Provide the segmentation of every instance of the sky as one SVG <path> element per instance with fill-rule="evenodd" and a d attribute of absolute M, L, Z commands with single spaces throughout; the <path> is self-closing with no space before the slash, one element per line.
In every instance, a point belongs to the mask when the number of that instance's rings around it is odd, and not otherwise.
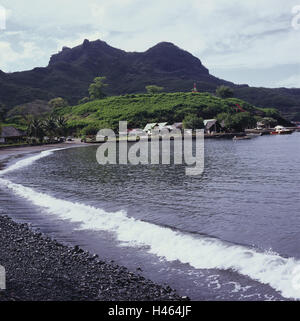
<path fill-rule="evenodd" d="M 47 66 L 51 55 L 61 50 L 63 46 L 73 47 L 82 43 L 84 39 L 95 40 L 100 39 L 107 42 L 111 46 L 125 50 L 142 52 L 162 41 L 171 42 L 198 57 L 214 76 L 240 84 L 248 84 L 252 86 L 275 87 L 300 87 L 300 0 L 150 0 L 50 0 L 0 0 L 0 71 L 12 72 Z"/>

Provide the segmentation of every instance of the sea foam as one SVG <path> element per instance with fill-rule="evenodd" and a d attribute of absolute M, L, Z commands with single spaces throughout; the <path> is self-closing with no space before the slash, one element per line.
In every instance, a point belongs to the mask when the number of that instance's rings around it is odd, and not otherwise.
<path fill-rule="evenodd" d="M 299 270 L 300 262 L 293 258 L 285 258 L 275 253 L 269 252 L 263 252 L 244 246 L 227 243 L 218 239 L 181 232 L 130 217 L 123 211 L 112 213 L 88 205 L 55 198 L 47 194 L 38 192 L 28 187 L 14 183 L 4 178 L 0 178 L 0 184 L 9 189 L 19 196 L 42 208 L 48 213 L 69 221 L 79 223 L 80 229 L 99 230 L 112 232 L 118 241 L 127 246 L 144 247 L 149 252 L 169 261 L 177 260 L 183 263 L 187 263 L 197 269 L 208 269 L 233 270 L 252 279 L 268 285 L 281 293 L 283 297 L 289 298 L 300 299 L 300 291 L 299 286 L 295 286 L 295 278 L 299 277 L 294 272 Z M 1 172 L 1 176 L 9 172 L 28 166 L 38 159 L 52 154 L 55 150 L 50 150 L 20 161 Z"/>

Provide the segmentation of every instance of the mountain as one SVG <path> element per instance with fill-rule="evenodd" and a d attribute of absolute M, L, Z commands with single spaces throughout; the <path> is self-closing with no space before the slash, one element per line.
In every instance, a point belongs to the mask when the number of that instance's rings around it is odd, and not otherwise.
<path fill-rule="evenodd" d="M 246 100 L 260 107 L 278 108 L 283 114 L 291 119 L 300 118 L 300 89 L 288 89 L 284 88 L 274 89 L 249 87 L 248 85 L 237 85 L 231 82 L 212 76 L 202 64 L 200 60 L 188 52 L 168 42 L 162 42 L 144 52 L 127 52 L 112 47 L 100 40 L 91 42 L 85 39 L 82 44 L 74 48 L 63 47 L 62 51 L 52 56 L 47 67 L 43 68 L 38 68 L 28 71 L 9 73 L 0 72 L 0 101 L 10 107 L 25 104 L 37 100 L 49 100 L 56 97 L 66 98 L 72 104 L 76 104 L 78 100 L 88 95 L 88 86 L 97 75 L 106 76 L 109 85 L 106 91 L 108 95 L 120 95 L 130 93 L 138 93 L 145 92 L 145 86 L 152 84 L 162 86 L 166 92 L 181 92 L 190 91 L 195 81 L 199 91 L 214 92 L 218 86 L 223 85 L 234 87 L 236 97 Z"/>

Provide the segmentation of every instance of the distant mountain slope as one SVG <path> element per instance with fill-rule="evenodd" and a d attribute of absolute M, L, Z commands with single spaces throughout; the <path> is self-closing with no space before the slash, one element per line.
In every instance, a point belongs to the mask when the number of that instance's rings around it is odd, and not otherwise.
<path fill-rule="evenodd" d="M 0 101 L 11 107 L 37 100 L 47 100 L 60 96 L 67 99 L 70 103 L 75 104 L 81 98 L 87 95 L 87 90 L 94 77 L 101 75 L 107 77 L 107 94 L 114 95 L 145 92 L 145 85 L 154 84 L 164 87 L 166 92 L 190 91 L 195 81 L 200 91 L 214 92 L 217 87 L 222 84 L 234 87 L 236 96 L 262 107 L 274 107 L 279 109 L 283 114 L 291 119 L 300 117 L 300 89 L 273 89 L 249 87 L 245 85 L 237 85 L 210 75 L 208 69 L 204 67 L 199 59 L 171 43 L 165 42 L 160 43 L 143 53 L 129 52 L 114 48 L 99 40 L 92 42 L 85 40 L 83 44 L 72 49 L 64 47 L 62 51 L 52 56 L 48 66 L 44 68 L 36 68 L 29 71 L 10 73 L 4 73 L 0 71 Z"/>

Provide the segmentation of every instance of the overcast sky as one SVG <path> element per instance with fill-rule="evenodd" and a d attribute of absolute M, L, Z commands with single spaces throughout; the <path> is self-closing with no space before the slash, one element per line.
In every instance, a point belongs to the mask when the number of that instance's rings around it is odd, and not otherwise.
<path fill-rule="evenodd" d="M 19 0 L 0 0 L 0 5 L 6 9 L 6 29 L 0 31 L 0 69 L 6 72 L 25 70 L 47 65 L 51 55 L 61 50 L 62 46 L 72 47 L 82 43 L 85 38 L 92 40 L 100 39 L 115 47 L 130 51 L 144 51 L 162 41 L 169 41 L 197 56 L 213 75 L 237 83 L 247 83 L 254 86 L 276 87 L 280 86 L 293 87 L 300 87 L 300 0 L 128 0 Z M 3 23 L 0 9 L 0 30 Z"/>

